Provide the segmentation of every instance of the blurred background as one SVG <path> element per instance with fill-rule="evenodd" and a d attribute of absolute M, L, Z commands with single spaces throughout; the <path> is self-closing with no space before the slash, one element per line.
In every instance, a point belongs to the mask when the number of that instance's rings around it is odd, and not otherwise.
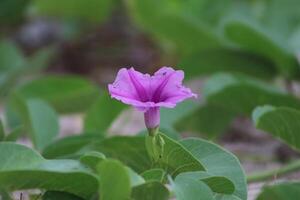
<path fill-rule="evenodd" d="M 30 99 L 35 97 L 44 101 L 35 105 L 35 110 L 60 116 L 60 135 L 67 135 L 98 130 L 112 134 L 136 134 L 144 129 L 140 114 L 111 100 L 106 93 L 107 84 L 113 81 L 119 68 L 132 66 L 143 72 L 152 73 L 162 66 L 171 66 L 185 71 L 187 84 L 201 97 L 197 102 L 190 101 L 182 104 L 175 110 L 162 110 L 163 119 L 161 127 L 175 137 L 191 135 L 213 140 L 238 155 L 248 174 L 258 170 L 273 169 L 299 157 L 298 153 L 270 135 L 256 129 L 252 113 L 255 107 L 267 104 L 300 108 L 299 96 L 300 89 L 298 83 L 300 76 L 300 0 L 104 0 L 0 0 L 0 73 L 1 119 L 5 121 L 6 129 L 13 133 L 11 140 L 22 138 L 21 142 L 25 142 L 26 125 L 24 129 L 18 111 L 22 109 L 18 102 L 20 98 Z M 254 196 L 265 183 L 258 183 L 249 185 L 249 197 Z M 299 173 L 293 173 L 283 179 L 300 179 Z M 51 131 L 58 129 L 50 126 Z M 51 121 L 51 117 L 43 120 Z"/>

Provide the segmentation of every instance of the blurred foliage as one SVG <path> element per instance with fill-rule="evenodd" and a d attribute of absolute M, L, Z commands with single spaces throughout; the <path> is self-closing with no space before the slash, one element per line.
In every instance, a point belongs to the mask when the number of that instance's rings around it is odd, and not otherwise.
<path fill-rule="evenodd" d="M 97 23 L 101 22 L 106 19 L 109 14 L 114 3 L 114 0 L 75 0 L 77 1 L 69 0 L 62 0 L 58 1 L 46 0 L 34 0 L 32 3 L 32 11 L 37 15 L 48 16 L 66 19 L 73 20 L 77 20 L 88 21 L 92 22 Z"/>
<path fill-rule="evenodd" d="M 49 190 L 44 195 L 44 199 L 67 198 L 97 198 L 99 187 L 101 195 L 111 199 L 126 198 L 141 199 L 146 193 L 157 199 L 166 199 L 170 192 L 162 183 L 167 180 L 171 183 L 172 193 L 179 199 L 195 199 L 199 196 L 214 200 L 221 199 L 247 199 L 245 176 L 237 159 L 228 152 L 209 142 L 198 139 L 180 140 L 179 134 L 186 131 L 197 133 L 210 139 L 215 139 L 225 132 L 234 118 L 240 116 L 252 117 L 255 126 L 282 140 L 295 149 L 300 149 L 300 140 L 298 135 L 300 115 L 300 102 L 292 86 L 295 82 L 299 88 L 300 70 L 299 58 L 300 48 L 300 0 L 294 0 L 133 0 L 122 1 L 118 0 L 1 0 L 0 5 L 0 101 L 5 107 L 5 117 L 0 122 L 0 156 L 0 192 L 6 195 L 7 185 L 10 192 L 17 189 L 39 188 Z M 109 46 L 111 41 L 94 40 L 95 37 L 103 37 L 97 33 L 105 31 L 102 25 L 108 26 L 110 36 L 121 30 L 127 34 L 119 34 L 118 46 L 126 46 L 136 59 L 143 59 L 143 48 L 132 49 L 136 40 L 150 40 L 161 55 L 155 63 L 174 64 L 185 71 L 187 80 L 206 80 L 201 92 L 202 103 L 187 101 L 170 110 L 161 109 L 161 130 L 169 136 L 161 135 L 167 144 L 159 160 L 159 165 L 155 166 L 148 157 L 143 134 L 133 137 L 121 136 L 106 138 L 109 129 L 121 112 L 128 107 L 111 100 L 105 91 L 106 87 L 97 85 L 81 76 L 57 73 L 53 69 L 66 57 L 76 64 L 86 54 L 87 66 L 95 60 L 95 54 L 87 55 L 86 48 L 91 48 L 93 52 L 112 58 L 112 62 L 116 61 L 113 53 L 122 54 L 122 50 Z M 59 125 L 59 114 L 71 114 L 80 113 L 84 115 L 84 132 L 79 135 L 58 139 Z M 28 30 L 36 38 L 40 30 L 45 41 L 40 47 L 32 49 L 24 44 L 20 36 L 37 19 L 46 24 L 50 22 L 55 24 L 49 32 L 43 32 L 41 27 Z M 258 199 L 283 199 L 282 193 L 298 194 L 295 188 L 296 183 L 266 187 Z M 157 167 L 171 176 L 161 178 L 161 182 L 152 179 L 144 180 L 138 173 L 143 174 L 153 167 Z M 38 151 L 43 152 L 44 157 L 57 160 L 46 160 L 32 149 L 11 143 L 26 135 Z M 64 52 L 76 47 L 75 57 Z M 87 166 L 84 160 L 84 155 L 90 155 Z M 98 174 L 103 178 L 98 188 Z M 93 152 L 103 155 L 99 160 Z M 97 46 L 98 41 L 103 43 L 102 47 Z M 199 169 L 201 173 L 191 172 Z M 149 53 L 147 47 L 144 54 Z M 186 172 L 176 177 L 180 172 Z M 27 181 L 33 177 L 34 181 Z M 67 158 L 75 160 L 62 160 Z M 54 39 L 49 36 L 55 35 Z"/>

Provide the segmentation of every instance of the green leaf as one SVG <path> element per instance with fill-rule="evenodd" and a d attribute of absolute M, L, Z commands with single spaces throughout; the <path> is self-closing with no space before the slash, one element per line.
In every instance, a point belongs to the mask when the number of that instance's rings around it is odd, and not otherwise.
<path fill-rule="evenodd" d="M 91 144 L 90 150 L 97 151 L 102 153 L 109 157 L 120 160 L 122 162 L 127 165 L 135 171 L 140 173 L 151 168 L 151 162 L 145 147 L 145 138 L 140 136 L 135 137 L 121 136 L 117 136 L 109 138 Z"/>
<path fill-rule="evenodd" d="M 131 169 L 132 168 L 126 167 L 128 174 L 130 178 L 130 183 L 131 187 L 134 187 L 145 183 L 145 182 L 144 178 Z"/>
<path fill-rule="evenodd" d="M 164 142 L 163 148 L 162 151 L 159 156 L 157 161 L 159 166 L 162 167 L 170 174 L 174 177 L 183 172 L 192 171 L 205 171 L 205 168 L 200 161 L 196 159 L 183 145 L 176 141 L 161 133 L 157 135 L 160 136 Z"/>
<path fill-rule="evenodd" d="M 299 109 L 300 107 L 300 101 L 295 97 L 279 89 L 268 84 L 255 79 L 244 76 L 236 76 L 228 74 L 218 74 L 213 76 L 210 80 L 208 80 L 204 88 L 203 93 L 209 103 L 220 106 L 233 111 L 240 114 L 250 115 L 255 107 L 261 105 L 270 104 L 276 106 L 287 106 Z"/>
<path fill-rule="evenodd" d="M 39 99 L 31 99 L 24 101 L 21 98 L 17 103 L 18 110 L 25 127 L 26 132 L 29 134 L 35 147 L 40 150 L 46 147 L 50 143 L 51 143 L 58 134 L 59 130 L 58 117 L 55 111 L 45 102 Z"/>
<path fill-rule="evenodd" d="M 265 78 L 269 79 L 274 77 L 276 74 L 275 66 L 272 66 L 272 63 L 268 62 L 265 60 L 255 55 L 243 52 L 231 50 L 223 49 L 218 49 L 216 50 L 208 50 L 196 52 L 191 55 L 183 57 L 179 64 L 186 74 L 185 78 L 188 79 L 194 78 L 200 76 L 206 76 L 217 72 L 221 72 L 240 73 L 254 77 Z"/>
<path fill-rule="evenodd" d="M 300 148 L 300 138 L 299 134 L 300 122 L 300 111 L 291 108 L 283 107 L 262 106 L 255 109 L 253 113 L 252 118 L 255 124 L 256 128 L 263 130 L 282 140 L 291 146 L 299 150 Z"/>
<path fill-rule="evenodd" d="M 24 57 L 22 53 L 18 47 L 17 48 L 16 44 L 9 40 L 4 40 L 0 41 L 0 70 L 2 73 L 1 72 L 1 76 L 3 72 L 8 71 L 15 69 L 21 68 L 25 63 L 26 62 Z"/>
<path fill-rule="evenodd" d="M 157 38 L 168 41 L 174 44 L 180 52 L 189 52 L 196 49 L 219 48 L 223 43 L 217 32 L 213 31 L 211 27 L 209 27 L 208 23 L 205 24 L 206 20 L 201 21 L 197 15 L 204 12 L 208 8 L 203 7 L 203 2 L 199 2 L 194 1 L 193 4 L 179 1 L 158 1 L 146 0 L 142 1 L 136 0 L 130 0 L 132 1 L 127 1 L 130 11 L 135 21 L 147 31 L 153 34 Z M 179 30 L 178 27 L 182 27 Z M 193 9 L 197 8 L 197 10 Z"/>
<path fill-rule="evenodd" d="M 29 75 L 31 76 L 36 72 L 48 66 L 50 58 L 53 54 L 54 50 L 52 47 L 48 47 L 39 51 L 30 57 L 26 59 L 20 50 L 13 42 L 9 41 L 2 41 L 0 44 L 0 73 L 1 71 L 0 80 L 0 95 L 5 96 L 10 93 L 17 83 L 21 81 L 23 76 Z"/>
<path fill-rule="evenodd" d="M 156 169 L 152 169 L 144 171 L 141 175 L 147 182 L 150 181 L 155 181 L 162 182 L 165 177 L 166 174 L 164 170 L 159 168 L 154 168 Z"/>
<path fill-rule="evenodd" d="M 44 157 L 49 159 L 60 158 L 78 158 L 85 153 L 84 148 L 91 143 L 103 139 L 97 135 L 81 134 L 83 135 L 78 135 L 70 136 L 56 140 L 49 144 L 43 151 L 43 155 Z"/>
<path fill-rule="evenodd" d="M 296 58 L 289 50 L 284 44 L 283 42 L 275 37 L 269 32 L 259 25 L 254 22 L 250 21 L 240 20 L 232 20 L 226 24 L 225 29 L 226 35 L 233 41 L 239 44 L 243 49 L 248 50 L 252 52 L 257 53 L 268 58 L 273 61 L 276 65 L 279 72 L 283 75 L 290 78 L 297 77 L 300 73 Z"/>
<path fill-rule="evenodd" d="M 76 112 L 80 112 L 84 111 L 89 108 L 91 104 L 95 102 L 95 100 L 99 95 L 99 89 L 93 84 L 86 80 L 76 76 L 51 76 L 49 75 L 32 81 L 25 84 L 19 88 L 16 92 L 19 95 L 25 98 L 39 98 L 45 100 L 59 112 L 64 113 Z"/>
<path fill-rule="evenodd" d="M 195 102 L 191 100 L 187 100 L 189 101 L 185 101 L 179 104 L 173 109 L 161 108 L 161 119 L 160 126 L 162 130 L 165 129 L 170 129 L 175 123 L 181 119 L 186 115 L 193 111 L 194 109 L 198 107 L 198 104 Z"/>
<path fill-rule="evenodd" d="M 19 126 L 15 128 L 7 135 L 6 136 L 4 140 L 5 141 L 17 141 L 21 136 L 24 130 L 24 128 L 21 124 L 21 126 Z"/>
<path fill-rule="evenodd" d="M 180 131 L 181 132 L 185 131 L 189 131 L 193 132 L 200 133 L 210 139 L 214 139 L 215 138 L 225 131 L 229 126 L 231 121 L 233 120 L 236 115 L 233 111 L 227 109 L 221 106 L 207 104 L 201 106 L 179 121 L 175 124 L 176 129 Z"/>
<path fill-rule="evenodd" d="M 0 2 L 0 21 L 1 25 L 6 24 L 16 23 L 20 21 L 22 19 L 26 7 L 30 1 L 28 0 L 3 0 L 1 1 Z"/>
<path fill-rule="evenodd" d="M 262 193 L 258 196 L 257 200 L 298 200 L 298 199 L 300 195 L 300 189 L 299 191 L 300 183 L 298 182 L 288 182 L 286 183 L 280 183 L 272 186 L 268 186 L 264 187 Z"/>
<path fill-rule="evenodd" d="M 130 177 L 128 173 L 127 169 L 123 164 L 118 161 L 114 160 L 105 160 L 101 162 L 97 168 L 100 178 L 100 195 L 101 195 L 100 199 L 109 200 L 125 200 L 129 198 L 131 193 Z"/>
<path fill-rule="evenodd" d="M 70 193 L 53 191 L 47 191 L 42 197 L 43 200 L 59 200 L 57 199 L 62 200 L 81 200 L 83 199 L 79 197 L 71 194 Z"/>
<path fill-rule="evenodd" d="M 193 178 L 182 176 L 177 176 L 174 182 L 172 181 L 171 180 L 171 184 L 175 194 L 177 200 L 186 200 L 199 199 L 199 196 L 201 199 L 210 200 L 215 200 L 213 193 L 208 186 L 204 183 L 198 180 L 193 179 Z"/>
<path fill-rule="evenodd" d="M 206 169 L 206 172 L 214 176 L 218 176 L 225 177 L 234 183 L 235 189 L 233 195 L 243 200 L 247 200 L 247 189 L 246 178 L 243 170 L 238 159 L 234 155 L 218 146 L 210 142 L 200 139 L 190 138 L 192 139 L 185 139 L 180 142 L 189 152 L 201 162 Z"/>
<path fill-rule="evenodd" d="M 97 192 L 98 186 L 98 179 L 76 160 L 47 160 L 42 157 L 36 152 L 29 148 L 15 143 L 2 142 L 0 145 L 0 188 L 5 188 L 10 191 L 29 189 L 34 189 L 36 188 L 57 191 L 68 192 L 83 198 L 88 199 Z M 83 184 L 86 187 L 82 187 Z"/>
<path fill-rule="evenodd" d="M 216 193 L 225 194 L 231 194 L 235 191 L 235 187 L 232 181 L 225 177 L 221 176 L 214 176 L 206 172 L 186 172 L 178 175 L 176 178 L 183 177 L 184 177 L 197 180 L 199 181 L 199 180 L 203 182 L 210 187 L 211 190 Z"/>
<path fill-rule="evenodd" d="M 50 0 L 37 0 L 33 1 L 33 10 L 38 14 L 51 16 L 56 17 L 61 17 L 65 19 L 79 19 L 86 20 L 97 23 L 102 22 L 109 15 L 113 5 L 114 5 L 114 2 L 109 0 L 100 0 L 102 1 L 94 0 L 76 0 L 75 2 L 71 0 L 62 0 L 58 2 L 54 2 Z"/>
<path fill-rule="evenodd" d="M 95 170 L 97 165 L 107 157 L 103 154 L 99 152 L 91 151 L 93 152 L 88 152 L 84 154 L 80 157 L 80 162 L 90 167 L 90 168 Z"/>
<path fill-rule="evenodd" d="M 48 47 L 41 49 L 34 54 L 30 57 L 27 60 L 26 64 L 26 68 L 27 68 L 29 72 L 27 73 L 34 71 L 46 68 L 49 64 L 49 63 L 53 57 L 55 53 L 55 51 L 57 51 L 54 46 L 49 46 L 51 47 Z"/>
<path fill-rule="evenodd" d="M 89 108 L 85 117 L 84 124 L 84 128 L 86 132 L 92 133 L 105 134 L 105 132 L 111 125 L 116 118 L 127 106 L 117 101 L 111 99 L 111 97 L 105 92 L 100 98 L 96 100 L 94 104 Z"/>
<path fill-rule="evenodd" d="M 22 69 L 26 62 L 26 61 L 22 53 L 17 47 L 14 43 L 8 40 L 3 40 L 1 41 L 0 42 L 0 90 L 0 95 L 5 95 L 8 89 L 8 88 L 14 80 L 14 75 L 17 71 Z"/>
<path fill-rule="evenodd" d="M 152 182 L 147 182 L 141 185 L 137 186 L 132 189 L 132 193 L 131 196 L 133 200 L 142 200 L 140 199 L 147 200 L 168 200 L 169 198 L 169 192 L 168 190 L 162 183 L 154 181 L 150 181 Z"/>

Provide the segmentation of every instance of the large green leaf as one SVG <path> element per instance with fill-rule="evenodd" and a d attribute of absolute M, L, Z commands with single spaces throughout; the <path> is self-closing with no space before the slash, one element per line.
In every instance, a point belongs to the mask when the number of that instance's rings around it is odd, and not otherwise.
<path fill-rule="evenodd" d="M 5 188 L 11 191 L 25 189 L 32 189 L 37 188 L 55 191 L 59 191 L 71 193 L 86 199 L 88 199 L 96 193 L 98 188 L 98 179 L 86 169 L 86 167 L 81 165 L 78 161 L 72 160 L 47 160 L 42 157 L 36 152 L 22 145 L 6 142 L 2 142 L 0 145 L 0 188 Z M 83 184 L 86 187 L 82 187 Z"/>
<path fill-rule="evenodd" d="M 233 195 L 243 200 L 247 200 L 247 188 L 245 175 L 243 170 L 238 159 L 234 155 L 218 146 L 210 142 L 204 140 L 192 138 L 190 139 L 185 139 L 180 142 L 187 150 L 201 162 L 206 169 L 207 173 L 211 174 L 213 176 L 221 176 L 227 178 L 234 183 L 235 189 Z"/>
<path fill-rule="evenodd" d="M 91 143 L 103 139 L 97 135 L 89 134 L 81 134 L 83 135 L 78 135 L 65 137 L 54 141 L 47 146 L 43 151 L 43 156 L 48 159 L 61 158 L 78 158 L 85 153 L 84 148 Z"/>
<path fill-rule="evenodd" d="M 86 116 L 85 117 L 84 126 L 85 131 L 90 133 L 105 134 L 105 131 L 110 127 L 112 123 L 120 113 L 122 111 L 126 108 L 126 106 L 118 101 L 112 100 L 110 96 L 106 93 L 104 93 L 91 107 L 87 112 Z"/>
<path fill-rule="evenodd" d="M 300 108 L 300 101 L 295 97 L 281 90 L 266 83 L 259 81 L 255 79 L 244 76 L 236 76 L 228 74 L 218 74 L 213 76 L 210 80 L 208 80 L 204 88 L 203 94 L 207 99 L 208 102 L 217 105 L 225 107 L 226 109 L 230 109 L 237 113 L 248 115 L 250 115 L 255 107 L 261 105 L 270 104 L 276 106 L 287 106 L 295 108 Z"/>
<path fill-rule="evenodd" d="M 25 58 L 19 48 L 13 42 L 4 40 L 0 42 L 0 73 L 1 71 L 0 78 L 0 95 L 4 96 L 11 92 L 15 85 L 23 79 L 21 78 L 27 75 L 32 75 L 36 72 L 48 66 L 49 61 L 55 50 L 51 46 L 44 49 L 39 50 L 39 51 L 28 58 Z"/>
<path fill-rule="evenodd" d="M 108 138 L 101 141 L 95 143 L 91 145 L 90 150 L 93 150 L 98 151 L 105 154 L 107 157 L 111 157 L 119 160 L 130 167 L 134 170 L 140 173 L 150 168 L 151 167 L 151 163 L 145 147 L 145 138 L 140 136 L 136 137 L 120 136 L 116 136 L 114 137 Z"/>
<path fill-rule="evenodd" d="M 285 46 L 283 41 L 280 40 L 273 36 L 273 34 L 265 30 L 257 24 L 255 22 L 239 20 L 232 20 L 226 24 L 225 30 L 228 37 L 233 41 L 239 44 L 243 49 L 248 50 L 252 52 L 257 53 L 268 58 L 273 61 L 276 65 L 279 72 L 283 75 L 287 77 L 297 77 L 300 73 L 297 62 L 296 57 L 290 51 L 287 46 Z"/>
<path fill-rule="evenodd" d="M 281 107 L 263 106 L 255 109 L 252 116 L 254 122 L 256 127 L 269 133 L 282 140 L 291 146 L 299 150 L 300 148 L 300 137 L 299 133 L 300 125 L 300 111 L 291 108 L 285 107 Z"/>
<path fill-rule="evenodd" d="M 163 144 L 162 151 L 157 153 L 159 153 L 158 158 L 153 158 L 155 159 L 154 161 L 158 163 L 159 166 L 163 168 L 170 174 L 174 177 L 183 172 L 192 171 L 205 171 L 205 168 L 199 160 L 198 160 L 182 145 L 178 142 L 161 133 L 160 133 L 155 137 L 161 138 Z M 147 150 L 150 155 L 156 157 L 155 152 L 154 153 L 153 150 Z M 154 143 L 154 148 L 157 148 Z M 148 137 L 151 138 L 155 138 L 153 137 Z"/>
<path fill-rule="evenodd" d="M 236 115 L 233 111 L 227 109 L 221 106 L 215 105 L 207 104 L 201 106 L 182 119 L 176 123 L 175 127 L 180 131 L 190 131 L 198 133 L 200 133 L 206 137 L 210 139 L 214 139 L 222 133 L 229 127 L 230 123 Z"/>
<path fill-rule="evenodd" d="M 179 174 L 176 178 L 182 177 L 194 179 L 198 181 L 201 181 L 208 185 L 213 192 L 221 194 L 231 194 L 235 191 L 235 187 L 232 181 L 225 177 L 221 176 L 214 176 L 206 172 L 200 171 L 202 172 L 187 172 Z"/>
<path fill-rule="evenodd" d="M 203 49 L 216 47 L 220 47 L 223 42 L 216 32 L 212 31 L 212 28 L 206 23 L 206 20 L 200 21 L 198 15 L 205 12 L 207 8 L 205 9 L 203 1 L 184 2 L 180 1 L 157 1 L 147 0 L 143 1 L 135 0 L 129 0 L 128 5 L 131 13 L 135 21 L 139 23 L 143 28 L 158 38 L 164 40 L 171 42 L 177 46 L 179 51 L 186 52 L 196 49 Z M 200 10 L 190 10 L 196 8 Z M 221 4 L 223 2 L 217 1 Z"/>
<path fill-rule="evenodd" d="M 100 178 L 100 198 L 104 200 L 125 200 L 129 198 L 131 193 L 131 188 L 130 177 L 126 168 L 123 164 L 118 161 L 114 160 L 105 160 L 101 162 L 97 168 Z"/>
<path fill-rule="evenodd" d="M 53 76 L 49 75 L 29 82 L 21 87 L 15 92 L 19 95 L 25 98 L 40 98 L 46 101 L 56 109 L 57 111 L 65 113 L 72 112 L 81 112 L 85 110 L 91 106 L 91 105 L 99 95 L 99 89 L 93 84 L 86 80 L 76 76 Z"/>
<path fill-rule="evenodd" d="M 44 148 L 55 139 L 59 132 L 58 117 L 55 111 L 45 102 L 39 99 L 31 99 L 27 100 L 19 99 L 16 105 L 18 112 L 21 117 L 22 121 L 25 126 L 25 129 L 31 138 L 32 141 L 36 148 L 40 150 Z"/>
<path fill-rule="evenodd" d="M 169 198 L 169 192 L 167 188 L 161 183 L 156 181 L 151 181 L 135 187 L 132 189 L 132 193 L 131 196 L 133 200 L 168 200 Z"/>
<path fill-rule="evenodd" d="M 32 5 L 34 10 L 37 14 L 46 15 L 56 17 L 61 17 L 65 19 L 82 19 L 87 20 L 93 22 L 101 22 L 109 15 L 114 2 L 110 0 L 78 0 L 74 1 L 70 0 L 63 0 L 56 2 L 49 0 L 35 0 Z"/>
<path fill-rule="evenodd" d="M 95 150 L 105 154 L 108 157 L 116 158 L 126 164 L 137 172 L 141 173 L 149 169 L 154 166 L 150 158 L 146 149 L 145 142 L 145 137 L 139 136 L 135 137 L 131 137 L 117 136 L 100 141 L 93 144 L 90 148 L 90 150 Z M 163 167 L 167 171 L 174 176 L 175 176 L 181 172 L 190 171 L 195 171 L 204 170 L 204 169 L 200 162 L 195 158 L 180 144 L 174 140 L 162 134 L 161 136 L 165 143 L 163 152 L 159 159 L 158 163 L 154 163 Z"/>
<path fill-rule="evenodd" d="M 175 194 L 177 200 L 186 200 L 199 199 L 199 198 L 207 200 L 215 200 L 213 193 L 208 186 L 204 183 L 200 181 L 193 178 L 183 176 L 180 176 L 176 177 L 175 182 L 171 181 L 171 184 Z"/>
<path fill-rule="evenodd" d="M 276 75 L 276 71 L 274 66 L 269 62 L 257 56 L 238 51 L 222 49 L 215 50 L 207 50 L 194 53 L 191 55 L 182 58 L 179 65 L 184 71 L 187 79 L 195 78 L 196 77 L 209 75 L 218 72 L 223 72 L 240 73 L 256 77 L 265 78 L 271 78 Z"/>
<path fill-rule="evenodd" d="M 288 182 L 286 183 L 280 183 L 272 186 L 268 186 L 264 187 L 262 193 L 258 196 L 257 200 L 298 200 L 300 195 L 300 189 L 299 191 L 300 185 L 300 183 L 298 182 Z"/>

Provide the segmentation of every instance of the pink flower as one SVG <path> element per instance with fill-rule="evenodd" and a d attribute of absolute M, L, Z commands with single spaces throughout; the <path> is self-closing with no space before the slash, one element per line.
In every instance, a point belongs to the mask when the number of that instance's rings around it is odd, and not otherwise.
<path fill-rule="evenodd" d="M 170 67 L 161 67 L 152 77 L 148 74 L 143 74 L 139 72 L 134 70 L 134 68 L 127 69 L 125 68 L 120 69 L 117 75 L 116 79 L 113 84 L 109 84 L 108 88 L 110 93 L 112 97 L 126 104 L 131 105 L 135 107 L 139 110 L 144 112 L 145 122 L 147 128 L 151 130 L 158 128 L 160 121 L 160 107 L 174 108 L 176 104 L 188 98 L 197 97 L 190 89 L 183 86 L 182 82 L 184 78 L 184 72 L 181 70 L 175 70 Z"/>

